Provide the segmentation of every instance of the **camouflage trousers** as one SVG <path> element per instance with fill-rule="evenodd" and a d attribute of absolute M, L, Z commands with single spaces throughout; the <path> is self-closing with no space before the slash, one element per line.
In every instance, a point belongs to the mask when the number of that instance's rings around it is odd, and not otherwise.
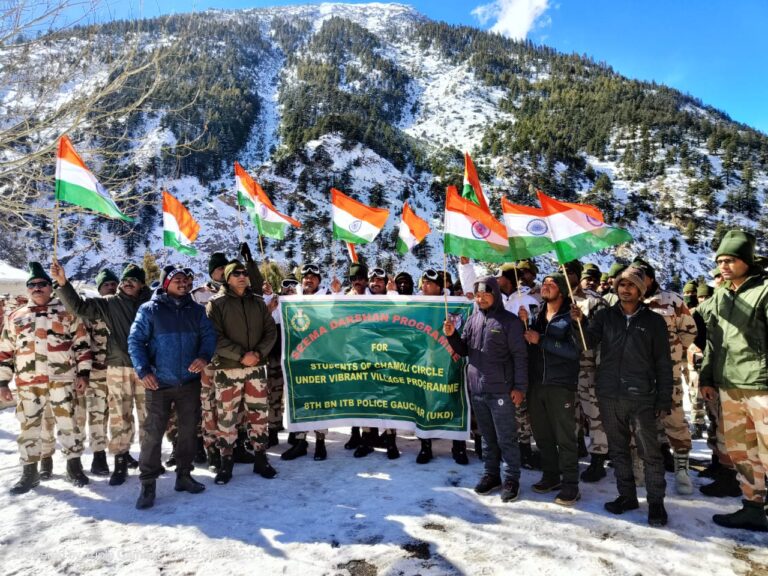
<path fill-rule="evenodd" d="M 685 379 L 688 389 L 688 395 L 691 406 L 691 415 L 693 423 L 698 425 L 702 425 L 706 424 L 706 405 L 704 400 L 699 393 L 699 375 L 697 371 L 690 368 L 685 373 Z"/>
<path fill-rule="evenodd" d="M 600 417 L 600 413 L 595 391 L 595 376 L 596 372 L 594 367 L 586 367 L 582 366 L 580 369 L 578 383 L 578 393 L 577 414 L 581 414 L 578 421 L 581 426 L 582 417 L 586 422 L 590 442 L 588 450 L 590 454 L 595 454 L 604 455 L 608 454 L 608 440 Z"/>
<path fill-rule="evenodd" d="M 94 372 L 97 376 L 101 375 L 105 377 L 90 380 L 84 396 L 74 391 L 74 407 L 75 419 L 78 428 L 84 438 L 87 426 L 89 433 L 89 445 L 93 452 L 106 450 L 108 439 L 108 418 L 109 414 L 107 399 L 106 373 Z M 55 420 L 49 403 L 45 410 L 41 435 L 42 441 L 42 458 L 51 457 L 55 451 Z"/>
<path fill-rule="evenodd" d="M 766 473 L 768 469 L 768 392 L 755 390 L 721 389 L 720 395 L 726 447 L 735 467 L 744 499 L 754 502 L 762 503 L 766 502 Z"/>
<path fill-rule="evenodd" d="M 529 415 L 527 400 L 525 400 L 516 408 L 515 413 L 518 436 L 518 442 L 524 444 L 531 444 L 532 432 Z"/>
<path fill-rule="evenodd" d="M 241 407 L 245 408 L 248 437 L 255 451 L 266 451 L 268 440 L 268 386 L 265 366 L 213 370 L 213 385 L 215 392 L 215 403 L 218 423 L 218 434 L 217 443 L 223 455 L 231 455 L 237 438 L 237 428 L 241 418 Z"/>
<path fill-rule="evenodd" d="M 143 439 L 143 426 L 146 414 L 145 397 L 145 389 L 131 367 L 114 367 L 110 366 L 107 370 L 107 387 L 108 391 L 110 439 L 109 446 L 109 453 L 116 455 L 128 452 L 133 441 L 136 428 L 134 420 L 134 406 L 138 418 L 139 440 Z"/>
<path fill-rule="evenodd" d="M 61 445 L 62 454 L 68 459 L 80 457 L 83 451 L 83 435 L 77 424 L 75 416 L 75 407 L 74 386 L 72 382 L 53 381 L 46 384 L 26 385 L 17 388 L 17 401 L 16 416 L 20 423 L 20 432 L 17 440 L 21 464 L 37 463 L 43 455 L 43 423 L 47 410 L 49 411 L 54 422 L 50 425 L 51 435 L 54 428 L 58 429 L 58 439 Z"/>
<path fill-rule="evenodd" d="M 213 384 L 213 376 L 214 372 L 211 365 L 208 365 L 201 376 L 201 431 L 205 447 L 210 448 L 216 445 L 218 437 L 218 422 L 216 408 L 215 388 Z"/>
<path fill-rule="evenodd" d="M 707 445 L 717 456 L 719 463 L 728 468 L 733 469 L 734 467 L 726 447 L 725 440 L 725 433 L 721 399 L 718 395 L 716 398 L 706 403 L 707 408 L 710 420 L 715 422 L 715 426 L 716 432 L 714 436 L 709 436 L 707 440 Z"/>
<path fill-rule="evenodd" d="M 683 406 L 683 385 L 680 371 L 676 369 L 673 380 L 672 407 L 670 414 L 658 418 L 658 422 L 659 442 L 663 444 L 668 443 L 675 453 L 685 453 L 690 452 L 692 445 L 691 432 L 685 414 Z"/>
<path fill-rule="evenodd" d="M 284 409 L 283 405 L 284 383 L 283 375 L 279 360 L 275 361 L 270 360 L 267 370 L 268 380 L 268 420 L 269 428 L 278 430 L 282 429 L 283 413 Z"/>

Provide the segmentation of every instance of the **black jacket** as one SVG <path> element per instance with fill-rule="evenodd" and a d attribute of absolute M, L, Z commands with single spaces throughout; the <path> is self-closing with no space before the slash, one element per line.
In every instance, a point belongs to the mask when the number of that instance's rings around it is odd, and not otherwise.
<path fill-rule="evenodd" d="M 531 387 L 540 386 L 557 386 L 576 391 L 578 384 L 581 345 L 577 343 L 574 327 L 570 315 L 571 300 L 566 298 L 557 313 L 548 322 L 546 306 L 539 312 L 532 323 L 531 328 L 540 334 L 539 344 L 528 344 L 529 370 L 529 382 Z"/>
<path fill-rule="evenodd" d="M 585 328 L 585 336 L 590 347 L 600 346 L 600 360 L 596 377 L 596 393 L 598 397 L 617 398 L 633 398 L 654 403 L 657 410 L 670 410 L 672 405 L 673 374 L 667 328 L 663 317 L 649 309 L 646 305 L 641 303 L 640 307 L 628 321 L 619 302 L 608 308 L 598 310 Z"/>
<path fill-rule="evenodd" d="M 461 335 L 456 332 L 447 339 L 454 351 L 460 355 L 469 357 L 468 384 L 472 393 L 508 394 L 513 388 L 522 391 L 526 390 L 528 381 L 526 344 L 523 335 L 523 324 L 515 315 L 504 309 L 501 294 L 495 279 L 487 278 L 483 280 L 492 290 L 494 297 L 494 304 L 485 312 L 477 308 L 467 322 Z"/>

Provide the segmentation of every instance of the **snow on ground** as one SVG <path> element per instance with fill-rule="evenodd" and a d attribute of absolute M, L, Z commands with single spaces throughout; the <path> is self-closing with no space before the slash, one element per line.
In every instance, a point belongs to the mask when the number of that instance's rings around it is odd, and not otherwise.
<path fill-rule="evenodd" d="M 450 442 L 434 441 L 436 459 L 426 465 L 417 465 L 418 440 L 401 436 L 398 441 L 403 456 L 390 462 L 380 450 L 364 459 L 356 459 L 343 448 L 347 430 L 333 430 L 328 438 L 329 460 L 314 463 L 310 456 L 286 463 L 278 458 L 286 446 L 283 432 L 280 445 L 270 450 L 271 460 L 280 473 L 269 481 L 253 475 L 248 465 L 237 465 L 230 485 L 215 486 L 210 471 L 194 472 L 208 489 L 200 495 L 173 492 L 173 473 L 160 477 L 155 508 L 143 512 L 134 509 L 139 483 L 134 471 L 125 485 L 111 488 L 105 478 L 93 478 L 87 488 L 75 489 L 63 479 L 65 463 L 58 453 L 54 460 L 54 478 L 26 495 L 11 498 L 7 491 L 19 474 L 15 438 L 19 426 L 11 409 L 0 411 L 0 564 L 5 575 L 116 574 L 300 574 L 368 575 L 529 574 L 657 574 L 690 575 L 765 574 L 768 568 L 765 536 L 721 529 L 710 522 L 711 514 L 736 509 L 739 499 L 667 496 L 670 525 L 663 530 L 648 527 L 644 500 L 640 510 L 615 518 L 602 511 L 602 503 L 616 496 L 612 474 L 596 485 L 581 485 L 582 499 L 573 510 L 554 505 L 552 494 L 536 495 L 530 488 L 539 474 L 524 470 L 520 501 L 504 504 L 497 493 L 480 497 L 471 490 L 481 474 L 481 463 L 472 455 L 469 467 L 457 466 L 450 457 Z M 90 454 L 83 459 L 88 468 Z"/>
<path fill-rule="evenodd" d="M 26 281 L 29 275 L 28 272 L 14 267 L 1 260 L 0 261 L 0 280 L 12 282 L 13 281 Z"/>

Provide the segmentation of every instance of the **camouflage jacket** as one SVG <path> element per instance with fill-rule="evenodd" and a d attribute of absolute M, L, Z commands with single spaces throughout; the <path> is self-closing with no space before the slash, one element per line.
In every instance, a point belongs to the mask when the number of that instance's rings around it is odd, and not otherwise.
<path fill-rule="evenodd" d="M 109 334 L 109 330 L 106 323 L 102 320 L 86 321 L 86 325 L 89 335 L 91 343 L 92 359 L 92 369 L 94 372 L 99 371 L 106 371 L 107 367 L 107 343 Z"/>
<path fill-rule="evenodd" d="M 14 311 L 8 318 L 0 338 L 0 386 L 7 386 L 15 373 L 17 386 L 43 384 L 52 381 L 74 381 L 76 375 L 87 375 L 92 366 L 92 356 L 90 339 L 84 322 L 67 311 L 61 301 L 54 298 L 45 306 L 26 305 Z"/>
<path fill-rule="evenodd" d="M 685 360 L 685 351 L 695 340 L 697 333 L 696 323 L 688 308 L 679 294 L 659 288 L 644 300 L 650 309 L 663 317 L 667 326 L 672 361 L 675 368 L 675 375 L 679 376 L 680 364 Z"/>
<path fill-rule="evenodd" d="M 592 290 L 585 290 L 579 286 L 573 292 L 574 302 L 580 309 L 586 318 L 591 319 L 596 311 L 608 306 L 601 296 Z M 584 350 L 578 327 L 575 328 L 575 337 L 579 343 L 579 347 L 582 351 L 580 357 L 580 366 L 582 370 L 596 370 L 598 350 L 588 349 Z"/>
<path fill-rule="evenodd" d="M 207 283 L 194 289 L 191 293 L 192 299 L 197 303 L 205 306 L 218 292 L 221 288 L 221 284 L 215 284 L 212 282 L 207 282 Z"/>

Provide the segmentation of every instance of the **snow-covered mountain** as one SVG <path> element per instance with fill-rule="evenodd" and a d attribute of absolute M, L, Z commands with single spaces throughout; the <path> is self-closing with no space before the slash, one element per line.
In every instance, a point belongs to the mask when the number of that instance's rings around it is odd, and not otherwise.
<path fill-rule="evenodd" d="M 530 184 L 558 197 L 598 204 L 613 222 L 629 228 L 636 242 L 589 258 L 605 270 L 616 256 L 626 259 L 641 255 L 657 266 L 661 280 L 672 283 L 707 273 L 713 265 L 712 245 L 728 226 L 749 227 L 762 236 L 761 208 L 768 185 L 768 138 L 689 96 L 656 84 L 641 83 L 619 76 L 604 64 L 476 30 L 432 22 L 405 5 L 375 4 L 328 4 L 200 13 L 146 21 L 141 25 L 144 50 L 183 46 L 184 59 L 167 58 L 163 69 L 170 87 L 155 92 L 144 107 L 123 117 L 84 121 L 72 135 L 85 160 L 98 172 L 116 162 L 130 174 L 130 185 L 113 187 L 118 203 L 138 218 L 134 227 L 88 216 L 66 214 L 58 253 L 71 275 L 89 277 L 104 264 L 117 268 L 149 251 L 161 261 L 185 262 L 205 271 L 208 254 L 219 249 L 234 255 L 240 239 L 259 245 L 254 228 L 236 209 L 232 164 L 236 159 L 261 183 L 278 209 L 304 223 L 284 241 L 264 241 L 266 255 L 287 267 L 315 260 L 342 275 L 347 266 L 343 243 L 331 241 L 329 190 L 332 185 L 364 202 L 391 209 L 387 226 L 375 242 L 358 250 L 368 261 L 395 271 L 442 267 L 443 194 L 446 184 L 461 184 L 464 149 L 472 154 L 493 210 L 499 211 L 499 197 L 506 196 L 518 203 L 534 204 Z M 162 186 L 178 197 L 202 225 L 195 259 L 164 252 L 158 194 Z M 400 259 L 394 251 L 401 207 L 406 199 L 434 230 L 417 252 Z M 46 259 L 51 251 L 50 221 L 38 219 L 38 230 L 26 233 L 11 260 Z M 95 85 L 104 74 L 104 64 L 96 52 L 79 69 Z M 0 115 L 24 115 L 17 95 L 6 90 L 0 96 Z M 114 23 L 96 31 L 97 38 L 129 38 L 130 24 Z M 55 58 L 71 39 L 54 36 L 36 59 Z M 119 127 L 124 130 L 118 162 L 101 152 Z M 203 133 L 186 151 L 181 148 L 193 124 Z M 41 187 L 49 192 L 34 200 L 36 206 L 50 202 L 50 168 Z M 70 83 L 62 83 L 50 101 L 65 102 Z M 545 270 L 552 265 L 550 257 L 539 258 Z M 56 130 L 39 131 L 50 139 Z"/>

